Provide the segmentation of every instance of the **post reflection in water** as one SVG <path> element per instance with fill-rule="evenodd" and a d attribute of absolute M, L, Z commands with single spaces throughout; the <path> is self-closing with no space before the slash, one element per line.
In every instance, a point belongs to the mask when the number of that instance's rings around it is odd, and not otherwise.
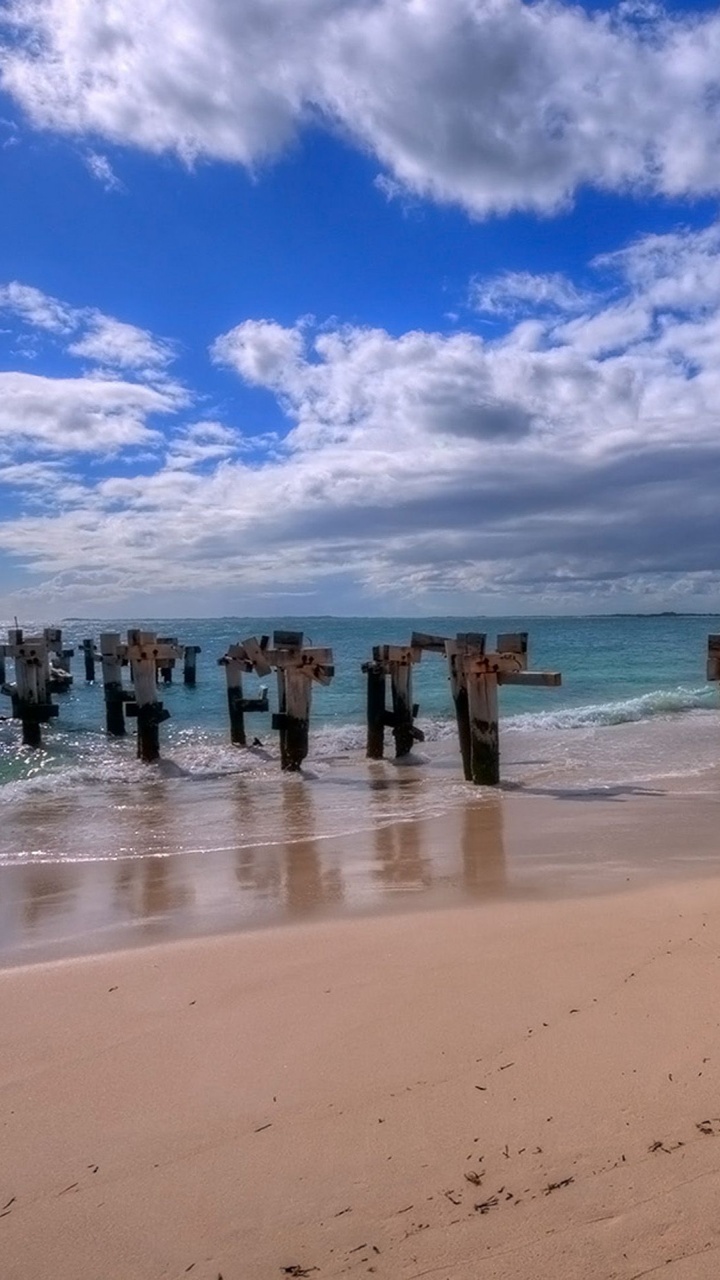
<path fill-rule="evenodd" d="M 272 844 L 245 846 L 241 843 L 236 853 L 235 876 L 241 889 L 252 892 L 257 896 L 279 902 L 281 897 L 282 874 L 279 855 L 280 846 Z M 255 801 L 255 785 L 238 778 L 234 785 L 234 799 L 237 827 L 241 841 L 248 830 L 257 830 L 258 820 Z"/>
<path fill-rule="evenodd" d="M 292 916 L 304 914 L 342 901 L 344 895 L 342 875 L 338 865 L 324 867 L 320 844 L 315 837 L 316 819 L 312 787 L 300 777 L 284 779 L 282 790 L 283 813 L 286 842 L 283 850 L 284 866 L 283 890 L 288 914 Z"/>
<path fill-rule="evenodd" d="M 69 911 L 76 891 L 77 879 L 68 866 L 60 867 L 55 864 L 41 864 L 36 866 L 26 865 L 21 868 L 22 882 L 22 909 L 23 925 L 28 929 L 43 924 L 48 916 Z"/>
<path fill-rule="evenodd" d="M 466 892 L 474 898 L 482 898 L 505 892 L 507 888 L 507 873 L 504 842 L 503 811 L 503 796 L 492 794 L 480 804 L 469 804 L 463 809 L 461 839 L 463 885 Z"/>
<path fill-rule="evenodd" d="M 128 842 L 131 848 L 144 850 L 147 856 L 124 859 L 117 867 L 114 881 L 116 905 L 133 917 L 146 918 L 171 914 L 191 905 L 195 890 L 187 883 L 179 883 L 178 878 L 186 867 L 186 860 L 168 855 L 173 845 L 174 808 L 166 788 L 157 782 L 142 790 L 137 802 L 124 806 L 116 815 L 119 825 L 129 825 Z"/>
<path fill-rule="evenodd" d="M 380 767 L 374 766 L 370 786 L 370 793 L 376 818 L 375 839 L 376 865 L 374 875 L 385 887 L 428 888 L 433 880 L 431 862 L 422 853 L 422 821 L 412 817 L 405 819 L 402 812 L 404 800 L 415 793 L 418 781 L 405 770 L 397 770 L 387 776 Z"/>

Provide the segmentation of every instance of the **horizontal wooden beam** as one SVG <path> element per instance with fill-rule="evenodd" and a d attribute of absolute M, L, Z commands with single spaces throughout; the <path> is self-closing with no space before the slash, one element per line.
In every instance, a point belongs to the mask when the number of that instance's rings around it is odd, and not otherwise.
<path fill-rule="evenodd" d="M 498 675 L 508 673 L 522 673 L 521 655 L 494 653 L 481 656 L 472 651 L 459 654 L 458 659 L 465 674 L 484 675 Z"/>
<path fill-rule="evenodd" d="M 555 687 L 560 686 L 562 682 L 561 672 L 538 672 L 518 671 L 498 674 L 498 683 L 504 685 L 548 686 Z"/>
<path fill-rule="evenodd" d="M 283 630 L 278 630 L 273 633 L 273 646 L 276 648 L 291 648 L 298 649 L 303 647 L 304 637 L 304 633 L 302 632 Z"/>
<path fill-rule="evenodd" d="M 444 654 L 447 641 L 446 637 L 426 633 L 412 632 L 411 639 L 411 648 L 414 649 L 432 651 Z"/>
<path fill-rule="evenodd" d="M 411 645 L 386 645 L 373 646 L 373 661 L 378 662 L 390 662 L 408 665 L 421 661 L 421 651 Z"/>

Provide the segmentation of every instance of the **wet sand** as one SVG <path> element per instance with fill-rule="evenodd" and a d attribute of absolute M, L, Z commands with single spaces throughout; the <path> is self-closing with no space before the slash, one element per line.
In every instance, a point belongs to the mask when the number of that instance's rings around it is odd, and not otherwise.
<path fill-rule="evenodd" d="M 388 795 L 402 797 L 424 782 L 413 770 L 396 771 L 385 765 L 385 775 L 368 782 L 368 829 L 349 835 L 327 834 L 312 786 L 297 778 L 282 788 L 282 803 L 272 817 L 279 822 L 278 838 L 257 843 L 232 844 L 230 823 L 222 847 L 170 855 L 63 862 L 28 861 L 21 865 L 0 865 L 0 966 L 226 932 L 341 917 L 428 910 L 500 900 L 547 899 L 636 888 L 669 879 L 697 878 L 717 872 L 720 789 L 712 776 L 684 783 L 563 790 L 505 789 L 494 794 L 465 789 L 461 801 L 442 815 L 389 822 Z M 149 812 L 146 848 L 153 856 L 155 831 L 173 831 L 173 806 L 157 804 Z M 108 814 L 108 849 L 115 848 L 113 826 L 119 819 Z M 242 817 L 247 827 L 248 792 L 242 789 Z M 372 807 L 379 797 L 386 807 L 377 814 Z M 4 840 L 15 838 L 5 823 Z M 135 836 L 142 833 L 133 814 Z"/>
<path fill-rule="evenodd" d="M 719 1078 L 720 878 L 605 895 L 550 901 L 487 900 L 470 908 L 304 924 L 9 970 L 0 977 L 0 1251 L 3 1280 L 182 1280 L 373 1277 L 389 1280 L 633 1280 L 658 1273 L 672 1280 L 714 1279 L 720 1267 L 720 1159 Z"/>

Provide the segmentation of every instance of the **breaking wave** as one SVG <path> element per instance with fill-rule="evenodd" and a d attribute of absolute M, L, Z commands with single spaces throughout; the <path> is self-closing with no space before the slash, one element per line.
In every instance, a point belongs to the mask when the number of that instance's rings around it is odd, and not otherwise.
<path fill-rule="evenodd" d="M 694 689 L 679 686 L 673 689 L 654 691 L 632 698 L 537 713 L 525 713 L 508 717 L 505 724 L 508 729 L 527 729 L 550 730 L 601 727 L 608 727 L 697 711 L 712 711 L 717 709 L 717 694 L 707 686 Z"/>

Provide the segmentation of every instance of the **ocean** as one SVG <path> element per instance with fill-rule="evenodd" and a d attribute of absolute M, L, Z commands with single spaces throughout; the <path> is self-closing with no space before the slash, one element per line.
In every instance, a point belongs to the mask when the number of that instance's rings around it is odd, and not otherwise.
<path fill-rule="evenodd" d="M 489 792 L 463 782 L 445 662 L 429 652 L 414 670 L 414 694 L 426 740 L 405 763 L 395 764 L 389 732 L 386 763 L 364 761 L 365 684 L 360 668 L 377 643 L 408 643 L 412 629 L 452 636 L 459 631 L 486 631 L 492 647 L 497 632 L 529 631 L 530 669 L 561 671 L 561 688 L 500 688 L 500 728 L 503 792 L 574 797 L 647 793 L 677 780 L 706 793 L 716 788 L 720 763 L 720 700 L 718 687 L 705 683 L 707 633 L 720 630 L 720 618 L 682 616 L 561 618 L 286 618 L 22 620 L 27 635 L 43 625 L 62 625 L 64 644 L 75 647 L 72 689 L 55 697 L 60 717 L 44 728 L 42 750 L 23 749 L 17 723 L 0 722 L 0 942 L 28 932 L 27 918 L 57 918 L 57 931 L 74 928 L 51 870 L 65 864 L 70 881 L 83 866 L 93 871 L 82 879 L 85 916 L 104 920 L 109 892 L 122 916 L 123 880 L 135 885 L 133 864 L 155 864 L 143 873 L 156 888 L 126 890 L 127 918 L 193 915 L 209 894 L 224 920 L 275 918 L 291 866 L 306 866 L 312 844 L 309 901 L 372 897 L 379 890 L 422 888 L 437 860 L 432 851 L 393 887 L 393 875 L 357 865 L 351 875 L 343 860 L 350 837 L 373 836 L 376 858 L 389 830 L 417 821 L 435 823 L 440 834 L 470 808 L 488 806 Z M 333 648 L 336 674 L 329 688 L 314 686 L 309 756 L 301 776 L 283 775 L 269 715 L 248 716 L 248 729 L 262 745 L 244 750 L 230 745 L 224 671 L 216 664 L 230 643 L 279 628 L 302 630 L 311 642 Z M 102 683 L 85 684 L 81 639 L 130 625 L 178 637 L 181 643 L 200 645 L 196 688 L 185 688 L 180 670 L 160 694 L 172 718 L 161 727 L 161 762 L 145 766 L 136 759 L 133 725 L 125 740 L 105 736 Z M 185 854 L 182 888 L 168 889 L 168 864 Z M 226 869 L 210 890 L 202 878 L 210 867 Z M 245 693 L 251 697 L 260 681 L 245 679 Z M 274 677 L 269 677 L 271 712 L 276 705 Z M 0 714 L 9 714 L 9 698 L 2 697 Z M 232 899 L 230 915 L 219 910 Z"/>

